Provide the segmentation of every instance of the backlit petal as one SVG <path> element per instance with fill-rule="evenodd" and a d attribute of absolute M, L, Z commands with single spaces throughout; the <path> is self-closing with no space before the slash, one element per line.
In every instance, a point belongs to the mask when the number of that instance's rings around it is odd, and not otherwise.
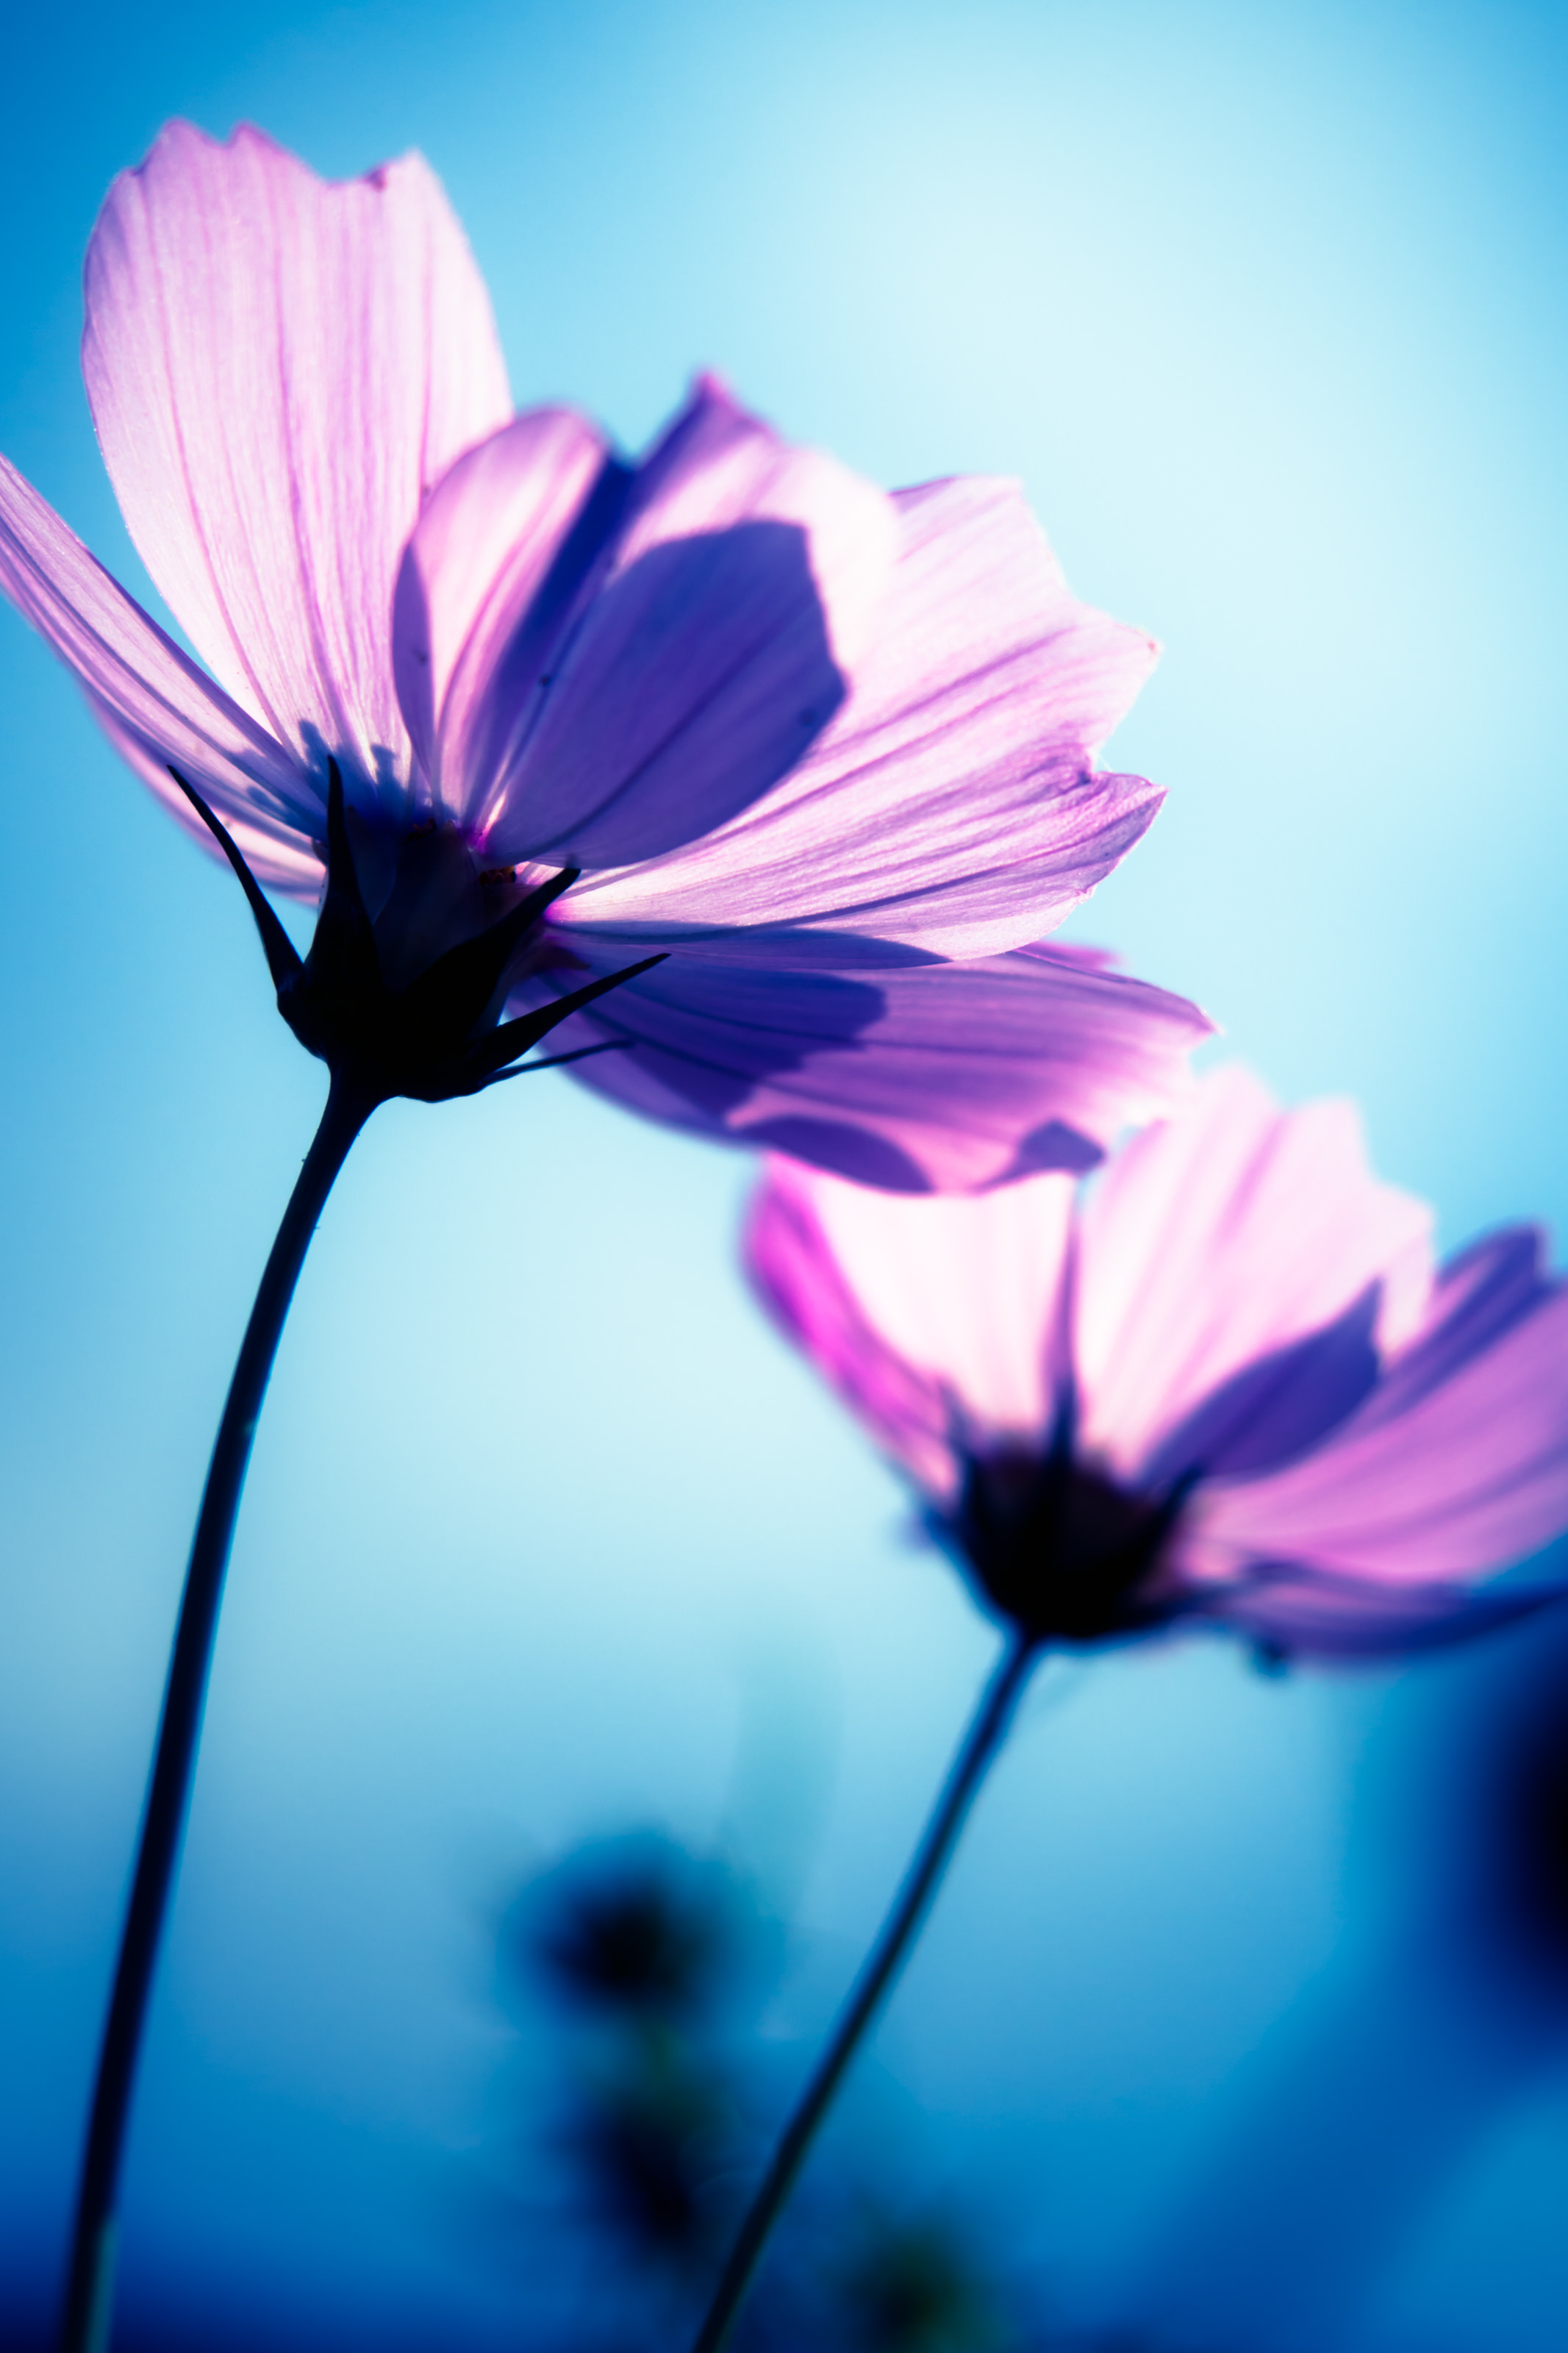
<path fill-rule="evenodd" d="M 958 1476 L 950 1438 L 954 1407 L 965 1434 L 1038 1440 L 1056 1413 L 1044 1339 L 1056 1319 L 1068 1251 L 1075 1186 L 1067 1176 L 1041 1176 L 974 1198 L 896 1199 L 774 1157 L 754 1204 L 745 1245 L 749 1269 L 780 1319 L 877 1436 L 936 1494 L 951 1493 Z"/>
<path fill-rule="evenodd" d="M 0 458 L 0 586 L 79 679 L 110 737 L 186 828 L 211 849 L 211 839 L 165 772 L 172 761 L 258 851 L 269 879 L 301 887 L 310 839 L 323 820 L 310 784 L 279 744 L 206 677 L 98 563 L 56 512 L 8 462 Z"/>
<path fill-rule="evenodd" d="M 562 618 L 557 599 L 542 613 L 539 603 L 609 452 L 598 430 L 569 409 L 536 409 L 523 415 L 458 459 L 427 500 L 400 569 L 395 609 L 394 658 L 398 694 L 405 722 L 444 814 L 473 829 L 493 788 L 498 710 L 536 687 Z M 522 622 L 532 617 L 532 631 L 520 638 Z"/>
<path fill-rule="evenodd" d="M 1521 1560 L 1568 1525 L 1568 1291 L 1559 1289 L 1402 1412 L 1353 1419 L 1309 1459 L 1264 1480 L 1223 1483 L 1206 1496 L 1197 1532 L 1205 1572 L 1218 1575 L 1235 1559 L 1289 1564 L 1378 1581 L 1415 1584 L 1472 1577 Z"/>
<path fill-rule="evenodd" d="M 1045 947 L 963 966 L 927 963 L 863 972 L 754 968 L 674 957 L 556 1032 L 561 1050 L 614 1035 L 635 1042 L 580 1066 L 584 1084 L 697 1134 L 773 1147 L 864 1183 L 899 1192 L 969 1192 L 1047 1168 L 1091 1166 L 1124 1124 L 1170 1106 L 1185 1088 L 1185 1056 L 1207 1026 L 1187 1002 L 1100 968 L 1092 957 Z M 563 924 L 559 936 L 594 971 L 630 960 L 616 945 Z"/>
<path fill-rule="evenodd" d="M 1545 1236 L 1536 1228 L 1510 1228 L 1484 1237 L 1444 1264 L 1435 1282 L 1421 1322 L 1392 1359 L 1376 1394 L 1358 1420 L 1362 1430 L 1407 1410 L 1546 1301 L 1558 1285 L 1545 1271 Z"/>
<path fill-rule="evenodd" d="M 335 750 L 362 805 L 374 784 L 395 807 L 407 779 L 407 744 L 394 691 L 388 634 L 397 564 L 424 496 L 460 451 L 503 423 L 510 406 L 488 299 L 461 231 L 427 165 L 412 155 L 351 183 L 325 183 L 259 132 L 245 127 L 222 144 L 178 121 L 163 131 L 143 164 L 114 181 L 89 248 L 83 366 L 99 438 L 132 536 L 162 593 L 219 681 L 292 751 L 315 759 Z"/>
<path fill-rule="evenodd" d="M 1072 598 L 1047 544 L 1013 483 L 965 479 L 896 494 L 900 542 L 895 577 L 842 711 L 795 770 L 768 795 L 694 845 L 629 874 L 599 877 L 580 904 L 606 924 L 658 921 L 674 927 L 777 923 L 867 934 L 970 959 L 1025 944 L 1058 923 L 1119 860 L 1152 822 L 1162 795 L 1142 777 L 1093 773 L 1093 753 L 1130 702 L 1155 658 L 1152 641 Z"/>
<path fill-rule="evenodd" d="M 911 1219 L 969 1204 L 896 1202 L 807 1171 L 798 1164 L 774 1155 L 749 1211 L 743 1250 L 752 1282 L 774 1319 L 877 1440 L 932 1495 L 943 1495 L 956 1485 L 956 1466 L 948 1442 L 944 1380 L 924 1373 L 879 1326 L 862 1279 L 866 1268 L 852 1253 L 847 1256 L 837 1219 L 826 1231 L 823 1212 L 832 1220 L 833 1197 L 865 1198 L 883 1214 L 872 1235 L 873 1252 L 885 1244 L 897 1260 L 899 1240 Z"/>
<path fill-rule="evenodd" d="M 843 698 L 847 675 L 873 626 L 892 569 L 896 524 L 887 496 L 819 452 L 794 448 L 708 382 L 626 486 L 625 508 L 612 543 L 534 663 L 494 671 L 491 748 L 481 782 L 488 798 L 478 815 L 493 856 L 606 867 L 655 858 L 733 818 L 797 763 Z"/>
<path fill-rule="evenodd" d="M 1215 1594 L 1199 1607 L 1239 1633 L 1293 1657 L 1337 1662 L 1389 1660 L 1466 1641 L 1563 1599 L 1563 1586 L 1551 1579 L 1510 1581 L 1475 1591 L 1463 1584 L 1435 1580 L 1396 1584 L 1354 1577 L 1329 1576 L 1297 1567 L 1247 1581 L 1230 1593 Z"/>
<path fill-rule="evenodd" d="M 1353 1107 L 1328 1102 L 1284 1115 L 1252 1076 L 1234 1065 L 1205 1080 L 1188 1113 L 1132 1140 L 1085 1211 L 1076 1353 L 1085 1401 L 1084 1441 L 1127 1475 L 1145 1468 L 1158 1442 L 1213 1392 L 1250 1366 L 1336 1321 L 1373 1285 L 1381 1285 L 1378 1335 L 1384 1346 L 1408 1334 L 1424 1310 L 1430 1277 L 1430 1213 L 1423 1203 L 1374 1179 L 1368 1168 Z"/>

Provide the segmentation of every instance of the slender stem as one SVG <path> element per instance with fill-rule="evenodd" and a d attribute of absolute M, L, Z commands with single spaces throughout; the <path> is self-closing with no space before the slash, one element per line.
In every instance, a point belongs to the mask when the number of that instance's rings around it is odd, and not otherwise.
<path fill-rule="evenodd" d="M 279 1338 L 306 1252 L 329 1191 L 375 1100 L 334 1079 L 323 1116 L 301 1168 L 265 1269 L 236 1365 L 209 1465 L 180 1609 L 132 1887 L 99 2062 L 80 2179 L 60 2353 L 106 2353 L 111 2315 L 118 2179 L 150 1988 L 183 1831 L 223 1585 L 252 1442 Z"/>
<path fill-rule="evenodd" d="M 1014 1636 L 985 1687 L 900 1889 L 830 2040 L 777 2145 L 772 2161 L 741 2228 L 691 2353 L 720 2353 L 730 2335 L 771 2232 L 784 2206 L 835 2094 L 923 1923 L 984 1776 L 1003 1742 L 1014 1708 L 1037 1656 L 1037 1642 L 1021 1631 Z"/>

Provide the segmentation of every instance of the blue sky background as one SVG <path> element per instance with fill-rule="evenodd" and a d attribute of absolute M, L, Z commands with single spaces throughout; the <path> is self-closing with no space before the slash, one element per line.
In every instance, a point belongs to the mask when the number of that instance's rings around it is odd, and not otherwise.
<path fill-rule="evenodd" d="M 976 469 L 1021 474 L 1079 591 L 1161 636 L 1166 658 L 1110 754 L 1171 787 L 1156 829 L 1074 927 L 1203 1002 L 1282 1094 L 1356 1093 L 1383 1170 L 1435 1200 L 1447 1240 L 1520 1214 L 1568 1227 L 1565 298 L 1568 25 L 1556 8 L 720 0 L 323 7 L 53 6 L 9 26 L 0 101 L 0 443 L 123 579 L 145 591 L 93 446 L 77 366 L 81 255 L 105 185 L 175 112 L 220 133 L 247 116 L 334 174 L 417 143 L 447 182 L 493 290 L 518 399 L 572 398 L 640 443 L 709 363 L 784 427 L 891 483 Z M 333 1197 L 281 1356 L 235 1556 L 184 1877 L 139 2101 L 127 2217 L 127 2311 L 244 2316 L 279 2338 L 488 2348 L 528 2340 L 521 2259 L 492 2219 L 514 2170 L 530 2060 L 497 1997 L 493 1924 L 515 1881 L 576 1838 L 646 1819 L 744 1851 L 796 1932 L 779 2034 L 817 2030 L 885 1898 L 994 1642 L 940 1566 L 901 1540 L 901 1496 L 750 1309 L 730 1261 L 744 1161 L 635 1124 L 551 1077 L 471 1104 L 380 1113 Z M 1076 1669 L 1027 1712 L 867 2075 L 861 2118 L 922 2113 L 904 2160 L 918 2192 L 978 2212 L 1066 2318 L 1172 2347 L 1466 2353 L 1558 2346 L 1568 2281 L 1568 1961 L 1504 1962 L 1459 1930 L 1486 1908 L 1499 1726 L 1552 1717 L 1562 1646 L 1529 1635 L 1401 1677 L 1264 1682 L 1226 1651 L 1195 1646 Z M 7 1038 L 0 1303 L 5 1564 L 0 1602 L 0 2343 L 20 2343 L 52 2295 L 86 2083 L 195 1492 L 250 1291 L 320 1101 L 320 1077 L 275 1018 L 239 897 L 118 768 L 64 674 L 9 611 L 0 613 L 7 828 L 0 886 Z"/>

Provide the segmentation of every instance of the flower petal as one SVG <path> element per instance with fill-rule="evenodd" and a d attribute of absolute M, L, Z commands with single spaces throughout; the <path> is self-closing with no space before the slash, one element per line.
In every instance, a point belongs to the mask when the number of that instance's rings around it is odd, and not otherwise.
<path fill-rule="evenodd" d="M 749 1271 L 776 1315 L 849 1404 L 931 1493 L 945 1498 L 955 1489 L 954 1417 L 968 1438 L 1024 1438 L 1037 1445 L 1054 1419 L 1056 1403 L 1047 1362 L 1046 1336 L 1055 1323 L 1068 1261 L 1075 1188 L 1070 1176 L 1048 1174 L 972 1198 L 897 1199 L 775 1157 L 753 1204 L 745 1245 Z"/>
<path fill-rule="evenodd" d="M 206 677 L 114 580 L 23 476 L 0 457 L 0 586 L 81 681 L 96 714 L 117 745 L 191 833 L 219 853 L 165 771 L 173 761 L 232 826 L 268 878 L 299 889 L 309 868 L 320 878 L 308 845 L 322 821 L 310 781 L 279 744 Z"/>
<path fill-rule="evenodd" d="M 942 1380 L 921 1371 L 879 1327 L 860 1290 L 868 1253 L 837 1229 L 844 1220 L 832 1218 L 836 1197 L 843 1195 L 852 1229 L 857 1200 L 873 1204 L 870 1256 L 879 1263 L 879 1239 L 887 1244 L 895 1276 L 909 1256 L 898 1247 L 910 1219 L 936 1210 L 972 1209 L 972 1203 L 900 1202 L 807 1171 L 798 1164 L 773 1155 L 748 1213 L 742 1252 L 753 1287 L 786 1335 L 801 1347 L 850 1409 L 931 1495 L 945 1496 L 956 1486 L 956 1464 L 947 1440 L 948 1416 Z M 1005 1198 L 1036 1188 L 1015 1187 Z"/>
<path fill-rule="evenodd" d="M 893 584 L 844 708 L 791 776 L 707 839 L 629 875 L 603 876 L 579 896 L 582 913 L 605 923 L 682 926 L 784 924 L 872 934 L 947 956 L 974 958 L 1025 944 L 1058 923 L 1123 856 L 1151 823 L 1163 795 L 1142 777 L 1092 773 L 1093 752 L 1124 712 L 1156 657 L 1152 640 L 1075 600 L 1016 484 L 983 479 L 946 481 L 896 494 L 900 542 Z"/>
<path fill-rule="evenodd" d="M 1317 1573 L 1290 1567 L 1214 1595 L 1199 1612 L 1218 1618 L 1236 1631 L 1289 1657 L 1368 1661 L 1389 1660 L 1466 1641 L 1565 1598 L 1568 1588 L 1563 1581 L 1507 1583 L 1477 1592 L 1451 1583 L 1424 1580 L 1397 1586 Z"/>
<path fill-rule="evenodd" d="M 500 665 L 494 674 L 493 749 L 481 821 L 493 856 L 603 867 L 640 861 L 693 839 L 746 807 L 796 763 L 843 698 L 844 676 L 866 638 L 892 568 L 896 522 L 886 495 L 818 452 L 793 448 L 707 380 L 659 445 L 626 485 L 625 512 L 602 565 L 562 615 L 556 641 L 534 665 Z"/>
<path fill-rule="evenodd" d="M 1445 1263 L 1436 1279 L 1422 1323 L 1388 1367 L 1375 1395 L 1357 1419 L 1360 1430 L 1403 1413 L 1491 1345 L 1502 1333 L 1541 1305 L 1557 1287 L 1545 1271 L 1545 1236 L 1536 1228 L 1510 1228 L 1482 1238 Z"/>
<path fill-rule="evenodd" d="M 222 818 L 258 882 L 313 907 L 319 901 L 324 878 L 323 860 L 316 846 L 325 821 L 323 815 L 314 831 L 302 831 L 297 820 L 280 818 L 269 813 L 271 796 L 237 790 L 226 766 L 187 754 L 173 763 Z M 115 749 L 204 854 L 226 866 L 224 852 L 173 779 L 161 748 L 128 730 L 113 711 L 89 691 L 87 702 Z"/>
<path fill-rule="evenodd" d="M 1374 1335 L 1381 1303 L 1379 1284 L 1373 1283 L 1331 1322 L 1247 1361 L 1206 1395 L 1159 1443 L 1142 1464 L 1142 1478 L 1154 1493 L 1163 1493 L 1195 1477 L 1256 1475 L 1300 1456 L 1347 1419 L 1376 1387 L 1381 1368 Z"/>
<path fill-rule="evenodd" d="M 328 183 L 248 126 L 221 144 L 179 121 L 164 130 L 143 164 L 114 181 L 89 248 L 83 366 L 97 430 L 131 532 L 159 588 L 217 678 L 292 751 L 335 750 L 362 801 L 374 783 L 397 799 L 409 765 L 387 648 L 394 580 L 423 497 L 459 452 L 505 421 L 510 404 L 487 295 L 459 227 L 428 166 L 413 154 L 351 183 Z"/>
<path fill-rule="evenodd" d="M 521 698 L 550 659 L 558 598 L 541 615 L 538 605 L 605 463 L 608 445 L 596 428 L 570 410 L 543 408 L 529 411 L 457 460 L 427 501 L 403 558 L 394 607 L 394 663 L 398 694 L 406 725 L 443 813 L 474 832 L 494 786 L 495 758 L 488 739 L 496 724 L 497 703 Z M 568 596 L 599 547 L 590 543 L 563 590 Z M 519 641 L 525 619 L 533 628 Z"/>
<path fill-rule="evenodd" d="M 1308 1460 L 1262 1480 L 1226 1482 L 1206 1494 L 1194 1535 L 1194 1560 L 1204 1574 L 1224 1574 L 1237 1562 L 1302 1564 L 1311 1570 L 1399 1585 L 1470 1578 L 1520 1560 L 1568 1526 L 1568 1291 L 1561 1287 L 1398 1413 L 1353 1419 Z"/>
<path fill-rule="evenodd" d="M 1083 1439 L 1121 1473 L 1136 1477 L 1165 1434 L 1242 1368 L 1336 1321 L 1374 1282 L 1384 1285 L 1379 1337 L 1402 1336 L 1422 1312 L 1430 1278 L 1430 1213 L 1424 1204 L 1371 1176 L 1352 1105 L 1327 1102 L 1285 1115 L 1251 1074 L 1233 1065 L 1204 1080 L 1192 1110 L 1131 1141 L 1085 1211 L 1076 1349 L 1085 1403 Z"/>
<path fill-rule="evenodd" d="M 1121 1125 L 1171 1105 L 1185 1085 L 1185 1056 L 1207 1026 L 1186 1001 L 1099 967 L 1093 956 L 1038 946 L 969 966 L 923 963 L 867 974 L 741 966 L 674 956 L 559 1031 L 562 1050 L 616 1036 L 632 1043 L 580 1066 L 584 1084 L 691 1132 L 769 1147 L 892 1192 L 971 1191 L 1046 1169 L 1092 1166 Z M 576 960 L 597 971 L 628 960 L 618 945 L 563 924 L 557 935 Z"/>

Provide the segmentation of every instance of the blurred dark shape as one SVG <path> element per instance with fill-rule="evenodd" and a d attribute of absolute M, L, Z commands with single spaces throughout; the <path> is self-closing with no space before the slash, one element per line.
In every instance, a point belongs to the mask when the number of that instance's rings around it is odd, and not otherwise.
<path fill-rule="evenodd" d="M 501 1952 L 515 1990 L 533 1989 L 560 2007 L 577 2031 L 563 2046 L 563 2094 L 549 2146 L 569 2167 L 568 2211 L 592 2241 L 587 2303 L 572 2326 L 573 2353 L 679 2353 L 700 2315 L 786 2103 L 777 2064 L 782 2045 L 756 2032 L 782 1959 L 783 1938 L 740 1872 L 717 1858 L 694 1856 L 663 1834 L 648 1832 L 584 1847 L 523 1890 L 504 1918 Z M 791 2209 L 736 2335 L 736 2353 L 1008 2353 L 1026 2340 L 1004 2316 L 1004 2298 L 958 2220 L 909 2215 L 830 2148 L 820 2153 Z M 788 2064 L 792 2080 L 810 2063 L 805 2050 Z"/>
<path fill-rule="evenodd" d="M 745 1965 L 748 1922 L 738 1886 L 721 1864 L 698 1862 L 668 1841 L 650 1834 L 574 1857 L 531 1894 L 522 1926 L 526 1957 L 547 1983 L 586 2010 L 652 2019 L 691 2020 L 711 2009 Z"/>
<path fill-rule="evenodd" d="M 1367 1759 L 1357 1840 L 1379 1931 L 1336 1963 L 1277 2029 L 1242 2079 L 1242 2094 L 1209 2163 L 1186 2189 L 1139 2298 L 1184 2348 L 1196 2336 L 1224 2348 L 1245 2343 L 1265 2353 L 1319 2353 L 1352 2334 L 1360 2314 L 1493 2127 L 1542 2072 L 1560 2063 L 1568 2036 L 1568 1616 L 1558 1610 L 1437 1674 L 1429 1670 L 1392 1695 Z"/>
<path fill-rule="evenodd" d="M 679 2345 L 679 2315 L 696 2306 L 724 2251 L 742 2181 L 756 2160 L 757 2127 L 749 2117 L 730 2034 L 752 2018 L 772 1984 L 780 1942 L 741 1876 L 721 1859 L 694 1856 L 663 1834 L 648 1831 L 584 1847 L 523 1890 L 503 1922 L 502 1956 L 520 1989 L 542 1993 L 561 2007 L 578 2031 L 564 2048 L 564 2082 L 550 2144 L 570 2170 L 569 2210 L 614 2264 L 616 2295 L 599 2300 L 624 2307 L 614 2344 Z"/>
<path fill-rule="evenodd" d="M 732 2201 L 725 2197 L 726 2181 L 732 2176 L 741 2122 L 729 2084 L 721 2071 L 703 2066 L 678 2044 L 658 2035 L 646 2039 L 606 2080 L 578 2086 L 578 2116 L 563 2136 L 584 2175 L 587 2201 L 633 2256 L 685 2270 L 704 2269 L 722 2249 L 722 2232 Z"/>
<path fill-rule="evenodd" d="M 1533 1636 L 1521 1638 L 1505 1672 L 1488 1680 L 1463 1743 L 1462 1766 L 1440 1798 L 1457 1828 L 1455 1883 L 1447 1909 L 1450 1930 L 1480 1974 L 1497 1971 L 1521 1979 L 1519 1993 L 1568 2017 L 1568 1616 L 1557 1611 Z"/>
<path fill-rule="evenodd" d="M 1004 2319 L 996 2298 L 958 2228 L 946 2219 L 913 2221 L 894 2218 L 863 2228 L 861 2242 L 837 2271 L 844 2346 L 854 2353 L 1002 2353 L 1020 2341 Z"/>

